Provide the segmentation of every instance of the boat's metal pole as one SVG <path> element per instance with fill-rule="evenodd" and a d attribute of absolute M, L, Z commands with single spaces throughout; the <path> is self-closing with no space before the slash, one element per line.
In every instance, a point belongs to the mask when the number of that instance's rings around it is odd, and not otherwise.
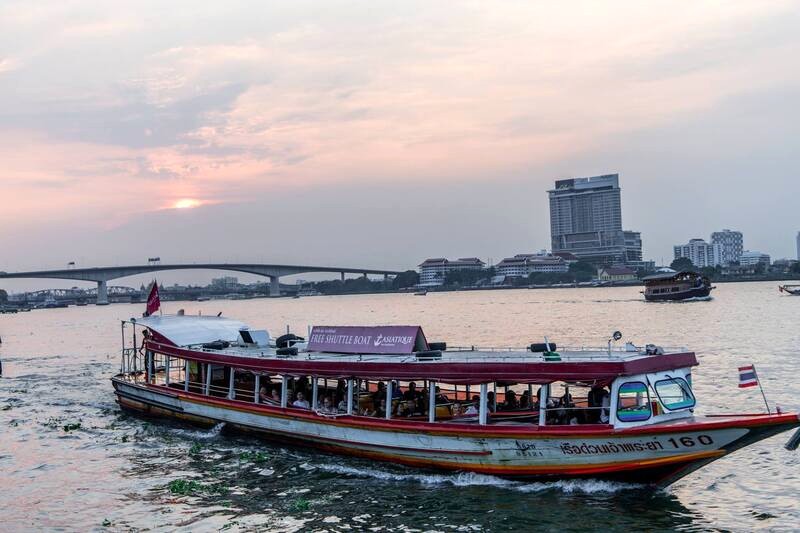
<path fill-rule="evenodd" d="M 126 355 L 125 348 L 125 322 L 121 320 L 121 347 L 122 345 L 120 374 L 125 374 L 125 359 Z"/>
<path fill-rule="evenodd" d="M 169 387 L 170 381 L 170 356 L 166 355 L 165 356 L 165 385 Z"/>
<path fill-rule="evenodd" d="M 392 380 L 388 380 L 386 387 L 386 401 L 385 418 L 390 421 L 392 412 L 393 381 Z"/>
<path fill-rule="evenodd" d="M 259 374 L 255 374 L 255 388 L 254 403 L 258 404 L 260 401 L 260 381 L 261 375 Z"/>
<path fill-rule="evenodd" d="M 229 385 L 228 398 L 232 400 L 235 399 L 235 392 L 234 388 L 235 376 L 235 370 L 232 366 L 230 369 L 229 378 Z"/>
<path fill-rule="evenodd" d="M 486 425 L 487 421 L 487 390 L 488 388 L 486 383 L 481 383 L 480 388 L 480 395 L 479 418 L 479 424 Z"/>
<path fill-rule="evenodd" d="M 497 384 L 495 381 L 493 384 L 493 405 L 491 406 L 492 412 L 496 412 L 497 400 Z"/>
<path fill-rule="evenodd" d="M 284 375 L 282 377 L 281 406 L 282 408 L 286 408 L 288 403 L 288 376 Z"/>
<path fill-rule="evenodd" d="M 211 375 L 212 375 L 210 362 L 206 364 L 205 387 L 205 395 L 209 395 L 210 393 Z"/>
<path fill-rule="evenodd" d="M 761 383 L 760 379 L 757 374 L 755 365 L 751 365 L 753 366 L 753 371 L 755 375 L 757 381 L 768 412 L 768 414 L 772 414 L 767 400 L 762 386 Z"/>
<path fill-rule="evenodd" d="M 312 383 L 312 410 L 316 410 L 318 405 L 318 379 L 315 375 L 312 378 L 313 382 Z"/>
<path fill-rule="evenodd" d="M 348 394 L 347 403 L 347 414 L 352 416 L 353 408 L 353 379 L 349 378 L 347 381 L 347 396 Z"/>
<path fill-rule="evenodd" d="M 435 420 L 436 413 L 435 394 L 435 381 L 431 380 L 428 387 L 429 400 L 429 404 L 428 406 L 429 410 L 429 414 L 428 421 L 432 424 Z"/>
<path fill-rule="evenodd" d="M 190 363 L 188 359 L 187 358 L 184 362 L 184 391 L 187 392 L 189 391 L 190 367 Z"/>
<path fill-rule="evenodd" d="M 539 426 L 546 426 L 546 410 L 549 397 L 550 389 L 550 384 L 546 384 L 541 386 L 540 390 L 542 391 L 540 396 L 539 409 Z"/>

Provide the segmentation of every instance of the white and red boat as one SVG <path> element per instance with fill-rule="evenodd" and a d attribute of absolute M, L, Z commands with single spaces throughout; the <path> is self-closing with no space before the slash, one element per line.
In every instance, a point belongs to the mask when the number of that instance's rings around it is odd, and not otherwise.
<path fill-rule="evenodd" d="M 767 414 L 697 415 L 690 372 L 699 363 L 691 351 L 632 346 L 557 351 L 554 344 L 544 343 L 517 350 L 448 349 L 444 343 L 428 343 L 419 326 L 361 327 L 314 327 L 308 341 L 289 335 L 272 340 L 265 330 L 253 330 L 238 321 L 214 317 L 158 316 L 124 322 L 121 372 L 111 379 L 121 408 L 208 425 L 220 423 L 274 440 L 350 455 L 417 467 L 488 474 L 517 479 L 602 478 L 666 486 L 698 468 L 738 449 L 800 425 L 797 413 Z M 797 448 L 799 430 L 786 447 Z"/>

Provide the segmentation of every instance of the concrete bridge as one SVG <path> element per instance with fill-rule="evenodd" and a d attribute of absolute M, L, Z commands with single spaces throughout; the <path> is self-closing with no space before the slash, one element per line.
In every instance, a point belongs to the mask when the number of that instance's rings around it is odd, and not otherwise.
<path fill-rule="evenodd" d="M 343 281 L 346 274 L 377 275 L 396 275 L 401 272 L 387 270 L 293 265 L 247 264 L 211 263 L 205 264 L 157 264 L 126 266 L 83 268 L 72 268 L 57 270 L 21 272 L 10 273 L 0 272 L 0 279 L 41 278 L 97 282 L 97 305 L 104 305 L 108 303 L 108 281 L 139 274 L 159 271 L 195 269 L 233 271 L 268 277 L 270 281 L 270 296 L 280 296 L 279 277 L 304 273 L 327 272 L 339 272 Z"/>

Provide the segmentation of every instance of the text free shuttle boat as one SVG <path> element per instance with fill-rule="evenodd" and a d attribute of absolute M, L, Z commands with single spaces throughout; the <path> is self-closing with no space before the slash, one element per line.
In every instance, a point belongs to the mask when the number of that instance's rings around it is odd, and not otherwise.
<path fill-rule="evenodd" d="M 664 486 L 733 451 L 800 425 L 798 413 L 695 416 L 696 401 L 691 390 L 691 370 L 698 364 L 694 353 L 681 350 L 650 356 L 654 350 L 604 349 L 536 353 L 529 350 L 484 351 L 479 349 L 431 351 L 419 327 L 395 326 L 373 328 L 315 327 L 309 341 L 291 348 L 277 349 L 265 331 L 254 331 L 238 321 L 214 317 L 156 316 L 122 323 L 124 346 L 126 326 L 135 325 L 127 347 L 123 346 L 121 372 L 112 379 L 120 407 L 154 416 L 167 416 L 203 424 L 225 422 L 227 426 L 261 435 L 272 440 L 317 448 L 325 451 L 426 468 L 487 474 L 517 479 L 602 478 Z M 371 409 L 379 381 L 385 383 L 385 398 L 397 405 L 398 388 L 405 392 L 411 380 L 430 389 L 427 414 L 418 417 L 360 416 L 361 409 Z M 492 412 L 493 402 L 502 403 L 510 390 L 530 390 L 540 387 L 549 407 Z M 347 406 L 341 415 L 321 412 L 322 397 L 333 394 L 338 382 Z M 591 406 L 577 392 L 587 385 L 605 385 L 610 393 L 601 407 Z M 311 409 L 291 407 L 291 388 L 306 385 L 310 390 Z M 454 403 L 467 404 L 472 396 L 479 395 L 479 415 L 451 416 Z M 262 387 L 281 390 L 281 402 L 270 403 L 258 394 Z M 552 399 L 566 386 L 575 399 L 558 406 Z M 434 386 L 439 386 L 449 405 L 436 398 Z M 373 346 L 372 353 L 347 353 Z M 796 448 L 800 430 L 788 446 Z M 315 350 L 340 346 L 337 352 Z M 592 423 L 573 424 L 578 419 Z"/>

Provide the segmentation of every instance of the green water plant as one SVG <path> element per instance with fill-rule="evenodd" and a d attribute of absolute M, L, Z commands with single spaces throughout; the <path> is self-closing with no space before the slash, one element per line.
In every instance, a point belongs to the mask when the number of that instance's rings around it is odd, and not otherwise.
<path fill-rule="evenodd" d="M 68 423 L 64 425 L 63 426 L 63 431 L 68 432 L 82 428 L 81 427 L 81 423 L 77 422 L 75 423 Z"/>
<path fill-rule="evenodd" d="M 303 498 L 296 498 L 292 503 L 291 507 L 294 512 L 300 512 L 307 511 L 310 506 L 310 502 Z"/>
<path fill-rule="evenodd" d="M 202 487 L 196 480 L 176 479 L 169 482 L 167 486 L 169 490 L 172 494 L 183 495 L 191 495 L 201 491 Z"/>
<path fill-rule="evenodd" d="M 240 454 L 240 460 L 244 462 L 251 462 L 259 464 L 267 462 L 269 459 L 269 455 L 263 452 L 259 451 L 255 451 L 251 452 L 244 452 Z"/>

